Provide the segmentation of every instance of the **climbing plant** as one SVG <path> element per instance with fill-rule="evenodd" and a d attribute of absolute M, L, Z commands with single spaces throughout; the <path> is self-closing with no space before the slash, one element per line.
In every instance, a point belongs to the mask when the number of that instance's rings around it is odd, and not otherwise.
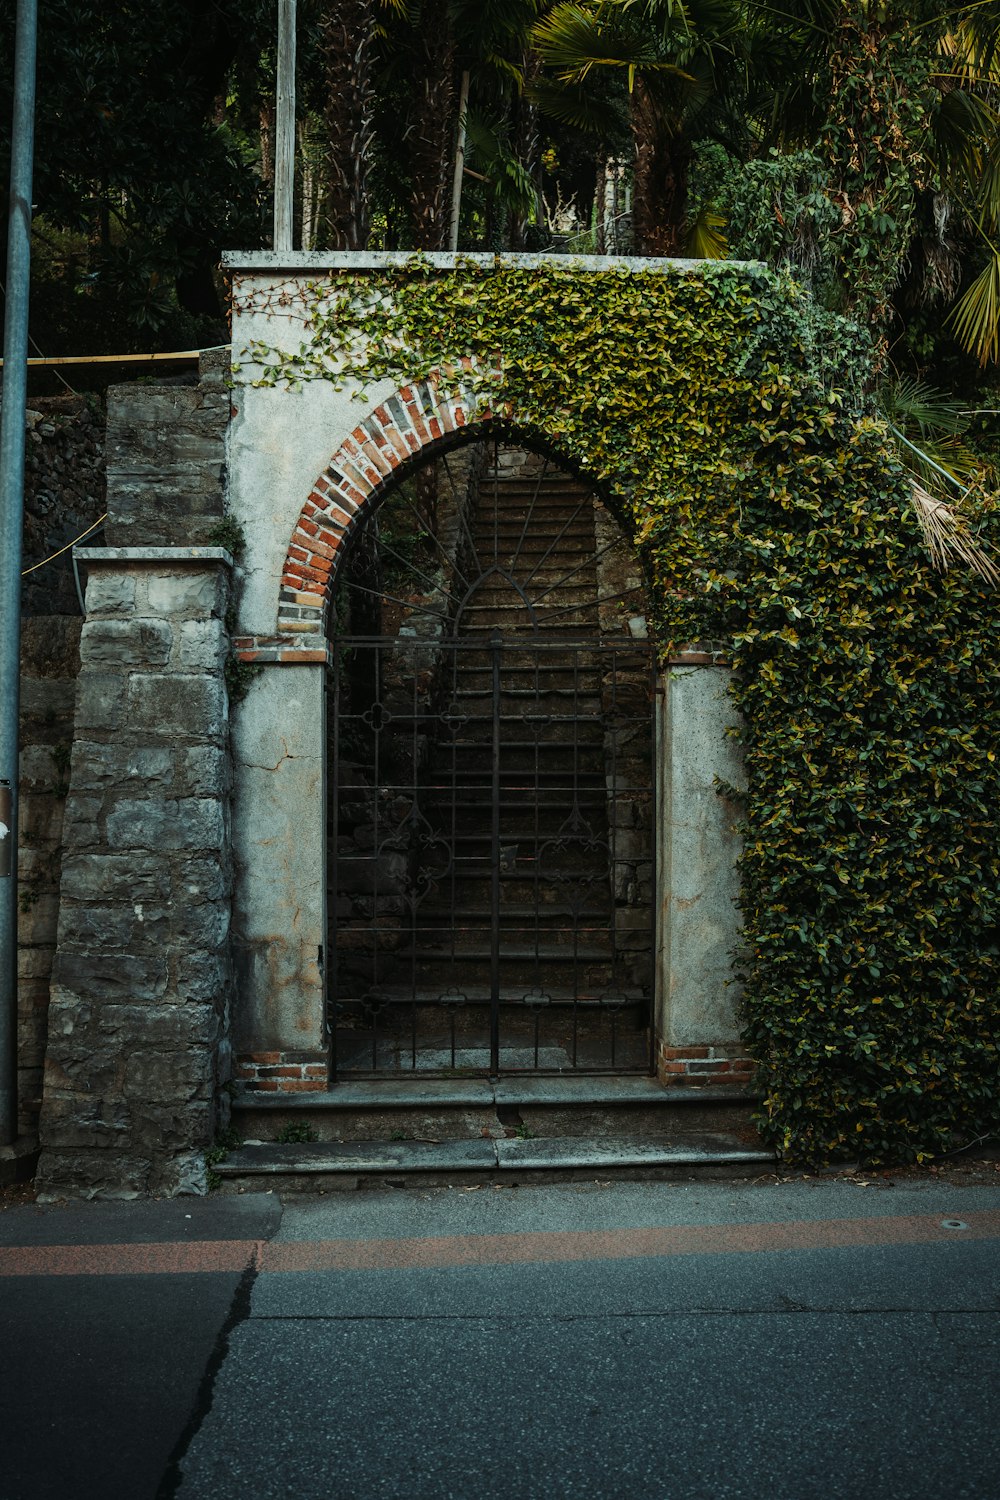
<path fill-rule="evenodd" d="M 922 544 L 908 485 L 879 422 L 859 406 L 848 381 L 857 336 L 835 317 L 818 325 L 796 283 L 755 266 L 718 262 L 691 272 L 461 265 L 445 274 L 417 261 L 372 277 L 339 277 L 310 287 L 302 339 L 290 352 L 255 346 L 246 379 L 289 382 L 430 378 L 470 389 L 480 404 L 588 475 L 630 528 L 648 568 L 658 640 L 664 652 L 696 643 L 732 660 L 746 767 L 742 867 L 744 1033 L 761 1070 L 763 1131 L 789 1158 L 810 1161 L 857 1155 L 872 1163 L 921 1159 L 996 1130 L 998 1123 L 997 937 L 1000 930 L 1000 846 L 996 827 L 1000 613 L 981 578 L 964 571 L 936 572 Z M 996 507 L 984 497 L 961 523 L 985 545 L 997 531 Z"/>

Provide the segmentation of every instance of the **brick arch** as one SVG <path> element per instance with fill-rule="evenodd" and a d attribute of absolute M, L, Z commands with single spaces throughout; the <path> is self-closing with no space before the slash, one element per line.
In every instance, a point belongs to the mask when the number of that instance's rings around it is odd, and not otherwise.
<path fill-rule="evenodd" d="M 508 407 L 496 412 L 465 382 L 456 391 L 453 371 L 447 371 L 448 378 L 436 371 L 421 381 L 404 384 L 348 435 L 319 477 L 304 504 L 288 547 L 281 576 L 278 613 L 278 633 L 322 633 L 340 559 L 353 532 L 365 523 L 386 488 L 413 460 L 429 456 L 465 430 L 510 415 Z M 460 366 L 471 376 L 479 368 L 473 358 L 464 358 Z"/>

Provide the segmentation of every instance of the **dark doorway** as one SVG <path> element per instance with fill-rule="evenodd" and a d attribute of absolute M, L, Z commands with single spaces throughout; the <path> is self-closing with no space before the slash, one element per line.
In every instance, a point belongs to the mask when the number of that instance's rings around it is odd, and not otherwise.
<path fill-rule="evenodd" d="M 347 566 L 338 593 L 330 684 L 331 1020 L 336 1076 L 650 1071 L 653 956 L 653 710 L 656 676 L 633 553 L 611 517 L 585 486 L 535 453 L 491 443 L 440 466 L 378 512 Z"/>

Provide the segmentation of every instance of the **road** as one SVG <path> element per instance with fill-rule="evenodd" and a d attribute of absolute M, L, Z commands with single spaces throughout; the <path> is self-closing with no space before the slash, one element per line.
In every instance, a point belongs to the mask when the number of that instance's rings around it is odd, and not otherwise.
<path fill-rule="evenodd" d="M 0 1215 L 0 1305 L 5 1369 L 1 1493 L 5 1500 L 245 1499 L 476 1500 L 485 1494 L 513 1500 L 684 1500 L 995 1499 L 1000 1474 L 1000 1187 L 927 1178 L 814 1179 L 387 1190 L 302 1199 L 254 1195 L 154 1203 L 13 1207 Z"/>

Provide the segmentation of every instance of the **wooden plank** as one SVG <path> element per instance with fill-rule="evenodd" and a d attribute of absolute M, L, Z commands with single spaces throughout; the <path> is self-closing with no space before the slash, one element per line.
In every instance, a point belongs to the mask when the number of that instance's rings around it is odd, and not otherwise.
<path fill-rule="evenodd" d="M 145 354 L 128 354 L 49 357 L 29 357 L 26 362 L 29 367 L 55 367 L 71 365 L 96 365 L 114 363 L 197 362 L 201 353 L 206 351 L 193 350 L 187 351 Z M 4 364 L 0 358 L 0 368 Z"/>

